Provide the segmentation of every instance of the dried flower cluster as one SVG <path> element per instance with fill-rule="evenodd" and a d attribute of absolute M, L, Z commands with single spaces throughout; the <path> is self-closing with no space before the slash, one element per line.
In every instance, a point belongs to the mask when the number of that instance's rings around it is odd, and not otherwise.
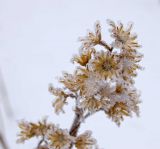
<path fill-rule="evenodd" d="M 30 139 L 34 137 L 40 138 L 40 141 L 36 149 L 68 149 L 71 145 L 75 145 L 77 149 L 91 148 L 92 147 L 95 145 L 96 145 L 96 140 L 91 136 L 91 132 L 87 131 L 82 134 L 81 134 L 78 136 L 74 137 L 70 135 L 67 129 L 62 129 L 52 123 L 47 123 L 46 119 L 42 120 L 37 123 L 33 123 L 25 121 L 21 121 L 19 124 L 19 127 L 21 130 L 18 136 L 20 138 L 16 141 L 23 144 L 25 141 Z"/>
<path fill-rule="evenodd" d="M 22 129 L 19 135 L 19 141 L 23 142 L 35 136 L 42 138 L 37 148 L 40 149 L 70 149 L 74 146 L 78 149 L 97 149 L 96 140 L 91 137 L 91 132 L 87 131 L 82 134 L 78 135 L 78 129 L 83 121 L 94 113 L 99 111 L 103 111 L 109 119 L 110 117 L 119 127 L 125 116 L 131 116 L 134 112 L 138 117 L 139 113 L 139 93 L 134 85 L 134 79 L 137 75 L 137 70 L 142 68 L 139 64 L 143 55 L 136 50 L 141 46 L 136 42 L 137 36 L 131 33 L 132 24 L 125 28 L 122 23 L 117 25 L 112 21 L 107 21 L 111 28 L 110 31 L 114 41 L 110 44 L 108 44 L 102 39 L 101 28 L 99 22 L 96 23 L 95 28 L 95 32 L 89 32 L 86 37 L 79 39 L 82 43 L 79 54 L 72 57 L 72 62 L 78 65 L 72 74 L 65 72 L 61 78 L 60 76 L 59 82 L 63 84 L 64 88 L 56 88 L 51 85 L 48 90 L 56 97 L 53 104 L 56 113 L 64 112 L 63 108 L 71 97 L 75 102 L 75 118 L 71 127 L 70 130 L 63 130 L 53 124 L 48 124 L 44 121 L 37 124 L 25 122 L 21 122 L 18 126 Z M 101 50 L 96 46 L 101 46 Z"/>

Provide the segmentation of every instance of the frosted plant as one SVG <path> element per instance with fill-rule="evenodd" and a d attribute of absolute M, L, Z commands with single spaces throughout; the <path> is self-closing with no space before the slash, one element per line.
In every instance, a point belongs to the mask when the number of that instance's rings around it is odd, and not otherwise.
<path fill-rule="evenodd" d="M 137 75 L 137 70 L 142 68 L 139 64 L 143 55 L 136 50 L 141 46 L 136 42 L 137 36 L 131 33 L 132 25 L 130 25 L 126 29 L 121 22 L 118 26 L 112 21 L 107 21 L 111 28 L 110 30 L 113 40 L 111 44 L 107 44 L 102 38 L 101 31 L 101 27 L 99 22 L 96 23 L 95 28 L 95 32 L 89 32 L 86 37 L 79 39 L 82 43 L 79 54 L 72 57 L 72 62 L 77 64 L 75 71 L 71 74 L 66 72 L 59 78 L 59 82 L 64 86 L 61 88 L 57 88 L 52 85 L 49 86 L 50 93 L 54 95 L 55 99 L 53 103 L 53 106 L 57 114 L 65 112 L 63 108 L 67 104 L 69 100 L 73 99 L 75 102 L 74 113 L 75 111 L 75 117 L 72 125 L 70 129 L 62 129 L 58 126 L 52 123 L 47 123 L 46 119 L 38 123 L 34 123 L 23 121 L 19 123 L 20 130 L 18 142 L 23 142 L 34 137 L 39 137 L 40 141 L 38 144 L 37 149 L 72 149 L 73 147 L 79 149 L 98 149 L 97 142 L 92 136 L 90 131 L 86 131 L 81 134 L 78 133 L 81 123 L 86 122 L 85 120 L 90 116 L 100 111 L 104 112 L 104 114 L 119 126 L 124 119 L 124 117 L 131 117 L 135 113 L 138 117 L 139 111 L 140 95 L 134 85 L 134 79 Z M 97 46 L 101 46 L 101 50 L 97 47 Z"/>

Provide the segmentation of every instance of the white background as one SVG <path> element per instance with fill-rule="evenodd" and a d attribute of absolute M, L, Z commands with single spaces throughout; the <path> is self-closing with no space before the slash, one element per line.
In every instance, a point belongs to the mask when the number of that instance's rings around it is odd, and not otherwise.
<path fill-rule="evenodd" d="M 102 113 L 98 113 L 86 121 L 81 127 L 80 132 L 89 129 L 93 131 L 93 135 L 98 141 L 99 146 L 105 149 L 160 149 L 160 60 L 160 2 L 157 0 L 0 0 L 0 67 L 8 93 L 9 99 L 14 112 L 14 117 L 5 120 L 5 132 L 11 149 L 30 149 L 34 148 L 36 144 L 36 140 L 26 142 L 26 144 L 16 145 L 16 135 L 18 131 L 17 124 L 17 120 L 23 119 L 34 121 L 40 120 L 44 116 L 49 115 L 49 120 L 59 124 L 63 128 L 69 128 L 73 118 L 72 106 L 66 107 L 66 115 L 55 116 L 51 104 L 53 98 L 48 91 L 48 83 L 58 84 L 55 78 L 61 75 L 61 71 L 65 70 L 72 72 L 73 66 L 70 62 L 72 55 L 78 52 L 80 44 L 77 40 L 78 37 L 86 34 L 86 29 L 93 29 L 93 25 L 96 20 L 100 20 L 103 28 L 103 34 L 106 40 L 110 40 L 108 30 L 106 23 L 106 19 L 111 19 L 115 21 L 121 20 L 125 25 L 130 21 L 134 22 L 134 30 L 138 35 L 139 42 L 143 47 L 139 50 L 145 55 L 142 64 L 145 68 L 144 72 L 140 72 L 136 81 L 136 87 L 141 90 L 142 94 L 141 99 L 143 102 L 140 107 L 141 111 L 141 117 L 127 118 L 119 128 Z"/>

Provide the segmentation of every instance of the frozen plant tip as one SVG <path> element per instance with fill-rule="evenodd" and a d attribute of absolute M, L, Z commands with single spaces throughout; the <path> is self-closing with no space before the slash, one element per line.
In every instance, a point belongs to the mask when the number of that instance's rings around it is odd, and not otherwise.
<path fill-rule="evenodd" d="M 74 113 L 76 114 L 70 129 L 62 129 L 58 126 L 52 123 L 48 123 L 44 120 L 38 123 L 34 123 L 23 121 L 19 123 L 20 130 L 18 142 L 23 142 L 34 137 L 41 138 L 36 149 L 72 149 L 73 147 L 79 149 L 98 149 L 97 142 L 91 135 L 91 131 L 87 131 L 81 134 L 78 133 L 81 123 L 86 121 L 85 120 L 90 116 L 100 111 L 104 112 L 104 114 L 119 126 L 124 119 L 124 117 L 131 117 L 135 113 L 138 117 L 139 111 L 140 95 L 134 85 L 134 79 L 137 75 L 137 70 L 142 68 L 139 64 L 143 56 L 143 55 L 136 50 L 141 47 L 140 46 L 137 41 L 137 36 L 131 32 L 132 26 L 134 25 L 129 25 L 126 29 L 122 23 L 117 24 L 112 21 L 107 21 L 111 28 L 110 30 L 113 40 L 110 45 L 102 38 L 101 27 L 98 21 L 95 26 L 95 32 L 89 32 L 86 37 L 80 38 L 82 45 L 79 54 L 72 57 L 72 62 L 78 65 L 72 74 L 65 72 L 61 78 L 60 76 L 59 82 L 64 86 L 60 89 L 50 85 L 49 89 L 50 93 L 54 95 L 55 99 L 53 103 L 53 106 L 57 114 L 65 112 L 63 108 L 67 103 L 69 98 L 75 101 Z M 101 50 L 97 48 L 101 46 Z"/>

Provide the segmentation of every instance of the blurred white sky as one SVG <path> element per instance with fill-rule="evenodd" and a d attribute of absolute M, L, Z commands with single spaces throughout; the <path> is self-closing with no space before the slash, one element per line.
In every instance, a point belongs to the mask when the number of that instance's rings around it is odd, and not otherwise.
<path fill-rule="evenodd" d="M 80 132 L 88 129 L 92 130 L 95 138 L 97 138 L 99 146 L 105 149 L 152 149 L 160 149 L 160 119 L 159 115 L 160 111 L 160 95 L 159 91 L 160 77 L 160 15 L 160 2 L 156 0 L 72 0 L 0 0 L 0 66 L 14 112 L 14 120 L 5 120 L 7 136 L 11 149 L 30 149 L 35 147 L 35 140 L 28 142 L 22 146 L 15 143 L 17 130 L 17 120 L 24 118 L 27 120 L 38 121 L 42 116 L 49 115 L 49 120 L 59 124 L 64 128 L 69 127 L 73 118 L 72 107 L 67 107 L 65 115 L 56 116 L 53 112 L 53 108 L 51 107 L 52 97 L 48 91 L 48 83 L 57 84 L 55 77 L 61 75 L 61 71 L 65 70 L 69 71 L 73 71 L 73 66 L 70 62 L 71 56 L 77 52 L 80 45 L 77 41 L 77 38 L 86 34 L 86 29 L 93 29 L 93 25 L 96 20 L 100 20 L 103 28 L 103 34 L 105 38 L 109 40 L 108 26 L 106 24 L 106 19 L 111 19 L 115 21 L 121 20 L 125 24 L 130 21 L 135 22 L 134 30 L 138 35 L 139 42 L 144 46 L 141 50 L 144 54 L 144 58 L 142 63 L 145 68 L 144 72 L 139 72 L 139 76 L 136 80 L 136 87 L 141 90 L 142 94 L 141 98 L 143 102 L 141 105 L 141 118 L 125 119 L 120 129 L 112 122 L 106 118 L 104 114 L 99 113 L 90 118 L 81 127 Z"/>

